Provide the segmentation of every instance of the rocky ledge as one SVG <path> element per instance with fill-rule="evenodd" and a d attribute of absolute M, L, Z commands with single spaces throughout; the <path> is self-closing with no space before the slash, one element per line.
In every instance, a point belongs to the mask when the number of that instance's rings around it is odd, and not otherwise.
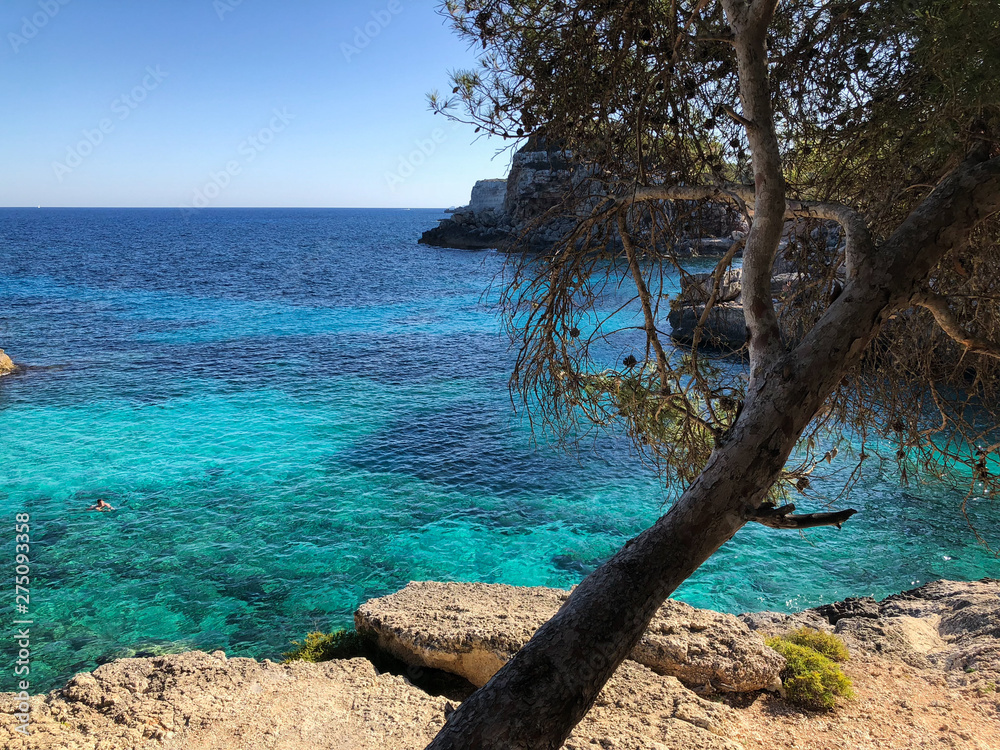
<path fill-rule="evenodd" d="M 570 592 L 554 589 L 478 584 L 425 583 L 412 583 L 398 593 L 363 604 L 355 615 L 356 630 L 375 639 L 379 647 L 408 663 L 444 670 L 464 677 L 477 687 L 486 683 L 566 601 Z M 659 674 L 673 677 L 698 693 L 745 692 L 779 687 L 785 660 L 764 644 L 765 640 L 734 616 L 695 608 L 670 600 L 657 613 L 645 635 L 632 654 L 632 659 Z"/>
<path fill-rule="evenodd" d="M 796 614 L 756 613 L 735 618 L 670 602 L 658 613 L 646 637 L 603 690 L 592 710 L 566 743 L 567 749 L 670 750 L 744 750 L 801 747 L 899 748 L 941 746 L 983 750 L 1000 746 L 1000 705 L 995 683 L 1000 670 L 1000 582 L 989 579 L 975 583 L 937 582 L 884 600 L 854 599 Z M 17 731 L 21 698 L 13 694 L 0 695 L 7 710 L 0 714 L 0 746 L 7 748 L 64 748 L 68 750 L 123 750 L 127 748 L 275 748 L 298 750 L 318 748 L 418 750 L 429 742 L 455 707 L 444 697 L 429 695 L 398 675 L 381 674 L 366 660 L 281 664 L 197 652 L 144 659 L 123 659 L 75 677 L 62 689 L 30 698 L 30 738 Z M 414 667 L 449 668 L 479 685 L 566 599 L 567 592 L 482 585 L 419 583 L 359 608 L 357 626 Z M 833 716 L 790 710 L 778 697 L 764 691 L 710 702 L 689 689 L 755 689 L 780 667 L 780 658 L 763 645 L 760 632 L 777 633 L 805 625 L 839 633 L 850 646 L 858 700 Z"/>
<path fill-rule="evenodd" d="M 512 230 L 504 213 L 507 181 L 502 178 L 478 181 L 473 188 L 470 204 L 452 212 L 450 217 L 441 221 L 439 226 L 424 233 L 420 240 L 421 244 L 465 250 L 475 250 L 502 247 L 508 240 Z"/>

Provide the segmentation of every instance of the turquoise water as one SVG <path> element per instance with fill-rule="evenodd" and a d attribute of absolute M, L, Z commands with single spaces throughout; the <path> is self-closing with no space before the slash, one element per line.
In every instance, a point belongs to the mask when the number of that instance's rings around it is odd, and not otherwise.
<path fill-rule="evenodd" d="M 272 659 L 307 631 L 348 625 L 357 604 L 419 578 L 570 587 L 665 510 L 666 496 L 657 478 L 609 436 L 581 455 L 533 445 L 529 426 L 513 412 L 505 385 L 512 359 L 495 319 L 479 301 L 500 263 L 497 255 L 421 247 L 414 240 L 440 216 L 431 211 L 205 211 L 187 219 L 169 210 L 0 210 L 0 345 L 31 369 L 0 382 L 0 510 L 9 517 L 28 511 L 33 517 L 33 690 L 48 689 L 71 674 L 119 656 L 193 647 Z M 939 484 L 900 488 L 890 470 L 867 477 L 850 501 L 863 512 L 842 531 L 820 530 L 801 535 L 748 527 L 683 587 L 678 596 L 694 604 L 730 611 L 798 609 L 851 595 L 883 596 L 934 579 L 1000 576 L 1000 562 L 977 544 L 956 510 L 965 489 Z M 997 506 L 982 498 L 971 503 L 979 529 L 998 539 Z M 119 509 L 111 515 L 82 511 L 101 496 Z M 5 623 L 13 619 L 12 601 L 3 604 Z"/>

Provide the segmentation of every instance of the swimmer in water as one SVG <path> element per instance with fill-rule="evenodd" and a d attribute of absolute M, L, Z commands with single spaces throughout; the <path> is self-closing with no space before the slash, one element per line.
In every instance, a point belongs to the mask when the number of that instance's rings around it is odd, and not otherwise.
<path fill-rule="evenodd" d="M 86 509 L 89 511 L 112 511 L 116 509 L 111 506 L 102 499 L 99 499 L 96 504 Z"/>

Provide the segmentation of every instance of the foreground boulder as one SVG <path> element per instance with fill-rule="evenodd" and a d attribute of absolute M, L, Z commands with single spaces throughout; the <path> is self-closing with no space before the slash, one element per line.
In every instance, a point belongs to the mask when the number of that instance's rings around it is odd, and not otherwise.
<path fill-rule="evenodd" d="M 194 652 L 143 659 L 123 659 L 75 677 L 63 689 L 31 698 L 30 737 L 17 733 L 17 719 L 8 712 L 0 712 L 0 747 L 11 750 L 135 750 L 153 748 L 167 750 L 251 748 L 258 750 L 422 750 L 439 731 L 452 707 L 445 699 L 426 694 L 400 677 L 380 673 L 364 659 L 315 664 L 300 662 L 285 665 Z M 567 741 L 566 750 L 609 748 L 649 750 L 742 750 L 742 746 L 716 734 L 734 720 L 734 710 L 699 699 L 670 678 L 660 677 L 634 663 L 616 674 L 600 695 L 593 709 Z M 0 694 L 4 706 L 16 705 L 13 694 Z"/>
<path fill-rule="evenodd" d="M 785 664 L 785 659 L 765 645 L 762 638 L 734 616 L 692 607 L 669 599 L 658 611 L 643 638 L 631 654 L 631 658 L 663 674 L 670 674 L 698 692 L 749 692 L 762 689 L 778 689 L 781 683 L 779 675 Z"/>
<path fill-rule="evenodd" d="M 362 604 L 354 617 L 358 631 L 375 639 L 379 647 L 410 664 L 440 669 L 463 676 L 478 687 L 486 683 L 566 601 L 570 592 L 544 588 L 524 588 L 501 585 L 413 582 L 398 593 Z M 784 659 L 765 645 L 762 638 L 733 616 L 694 608 L 671 600 L 660 609 L 631 658 L 659 674 L 671 676 L 698 692 L 745 692 L 778 687 Z"/>

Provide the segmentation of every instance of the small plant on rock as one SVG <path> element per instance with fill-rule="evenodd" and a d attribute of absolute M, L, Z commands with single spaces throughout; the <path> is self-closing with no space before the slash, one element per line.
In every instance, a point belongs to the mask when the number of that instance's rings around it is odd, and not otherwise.
<path fill-rule="evenodd" d="M 365 645 L 362 636 L 355 630 L 340 629 L 331 633 L 313 632 L 306 635 L 304 642 L 292 641 L 293 650 L 282 654 L 284 663 L 295 661 L 322 662 L 337 659 L 348 659 L 365 655 Z"/>
<path fill-rule="evenodd" d="M 786 698 L 790 702 L 808 708 L 819 710 L 831 710 L 835 708 L 838 697 L 852 698 L 854 694 L 851 681 L 833 660 L 812 647 L 793 642 L 790 637 L 775 637 L 767 640 L 767 645 L 786 658 L 787 664 L 781 675 Z M 846 648 L 840 642 L 841 649 L 846 653 Z M 839 655 L 840 650 L 833 650 Z"/>
<path fill-rule="evenodd" d="M 804 627 L 785 635 L 784 639 L 788 642 L 814 650 L 831 660 L 837 662 L 846 662 L 850 655 L 845 643 L 835 635 L 810 628 Z"/>

